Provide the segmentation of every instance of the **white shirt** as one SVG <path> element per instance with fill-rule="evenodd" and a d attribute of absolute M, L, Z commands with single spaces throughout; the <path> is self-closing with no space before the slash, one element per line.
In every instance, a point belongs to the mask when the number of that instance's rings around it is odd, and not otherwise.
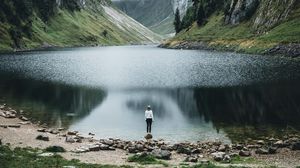
<path fill-rule="evenodd" d="M 152 110 L 146 110 L 145 113 L 145 120 L 148 119 L 152 119 L 154 121 L 153 113 Z"/>

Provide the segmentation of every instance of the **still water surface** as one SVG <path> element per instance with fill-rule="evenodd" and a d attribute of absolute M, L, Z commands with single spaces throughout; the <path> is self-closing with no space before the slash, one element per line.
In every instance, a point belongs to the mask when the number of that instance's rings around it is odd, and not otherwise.
<path fill-rule="evenodd" d="M 100 138 L 115 137 L 125 139 L 141 139 L 145 133 L 144 108 L 149 104 L 153 106 L 155 120 L 153 127 L 153 133 L 156 138 L 161 138 L 171 141 L 190 141 L 218 139 L 228 142 L 233 141 L 237 138 L 243 138 L 260 133 L 273 135 L 288 128 L 299 131 L 300 125 L 300 61 L 290 59 L 217 52 L 201 51 L 187 51 L 162 49 L 151 46 L 123 46 L 121 47 L 75 48 L 60 50 L 26 52 L 0 55 L 0 97 L 2 102 L 26 111 L 30 117 L 57 127 L 65 127 L 85 133 L 93 132 Z"/>

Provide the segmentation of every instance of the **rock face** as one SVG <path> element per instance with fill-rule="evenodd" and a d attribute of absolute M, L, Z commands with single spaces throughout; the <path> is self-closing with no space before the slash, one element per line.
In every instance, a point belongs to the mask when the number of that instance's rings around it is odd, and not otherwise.
<path fill-rule="evenodd" d="M 267 30 L 271 28 L 281 21 L 282 21 L 287 18 L 291 10 L 296 3 L 296 0 L 240 0 L 231 0 L 231 2 L 227 11 L 227 15 L 225 17 L 225 23 L 228 24 L 234 24 L 232 25 L 238 24 L 241 22 L 254 16 L 253 27 L 259 31 L 263 31 Z"/>
<path fill-rule="evenodd" d="M 227 11 L 228 13 L 225 18 L 225 23 L 228 24 L 238 24 L 245 19 L 247 18 L 245 17 L 251 17 L 250 15 L 254 14 L 255 13 L 252 11 L 255 11 L 259 3 L 259 1 L 257 0 L 232 0 L 230 6 L 229 10 Z M 253 13 L 249 13 L 252 12 L 253 12 Z"/>

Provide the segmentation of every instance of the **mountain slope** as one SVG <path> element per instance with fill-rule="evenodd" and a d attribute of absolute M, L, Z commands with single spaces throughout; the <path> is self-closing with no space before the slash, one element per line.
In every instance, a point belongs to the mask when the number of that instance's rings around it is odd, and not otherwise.
<path fill-rule="evenodd" d="M 184 15 L 188 7 L 192 2 L 189 0 L 113 0 L 114 5 L 115 5 L 121 10 L 153 31 L 160 34 L 167 34 L 174 33 L 173 20 L 174 22 L 174 15 L 176 8 L 179 8 L 181 14 Z"/>
<path fill-rule="evenodd" d="M 122 12 L 111 6 L 111 1 L 107 0 L 60 0 L 56 1 L 50 0 L 12 0 L 14 1 L 4 0 L 0 6 L 0 50 L 25 49 L 54 46 L 64 47 L 69 46 L 104 45 L 138 44 L 158 42 L 160 37 Z"/>
<path fill-rule="evenodd" d="M 219 2 L 219 7 L 215 7 L 211 12 L 206 14 L 208 17 L 203 17 L 199 19 L 195 19 L 192 25 L 178 33 L 174 38 L 164 43 L 163 46 L 173 48 L 185 48 L 208 49 L 214 49 L 236 51 L 250 53 L 260 53 L 288 55 L 293 57 L 300 56 L 300 2 L 296 0 L 288 0 L 284 1 L 276 0 L 233 0 L 223 1 L 213 0 L 217 5 Z M 202 7 L 206 5 L 199 4 L 197 5 Z"/>

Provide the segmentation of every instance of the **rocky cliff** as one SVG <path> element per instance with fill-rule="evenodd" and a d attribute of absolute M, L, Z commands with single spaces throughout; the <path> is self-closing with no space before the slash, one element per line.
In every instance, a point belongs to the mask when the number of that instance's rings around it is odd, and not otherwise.
<path fill-rule="evenodd" d="M 288 56 L 296 57 L 300 55 L 300 1 L 294 0 L 230 0 L 224 1 L 214 0 L 212 1 L 204 0 L 199 2 L 196 6 L 198 9 L 194 11 L 194 24 L 192 24 L 180 32 L 177 36 L 170 40 L 165 42 L 163 46 L 174 48 L 214 49 L 236 51 L 250 53 L 290 55 Z M 204 9 L 204 13 L 199 13 L 200 9 Z M 199 16 L 201 22 L 198 22 Z"/>
<path fill-rule="evenodd" d="M 105 45 L 135 44 L 159 42 L 160 36 L 154 33 L 144 26 L 128 16 L 124 13 L 112 6 L 112 4 L 110 0 L 29 0 L 3 0 L 0 4 L 0 50 L 27 49 L 55 46 L 62 47 L 70 46 Z"/>
<path fill-rule="evenodd" d="M 173 25 L 174 17 L 175 10 L 178 8 L 183 16 L 191 4 L 191 0 L 113 0 L 113 3 L 121 10 L 141 23 L 155 32 L 160 34 L 164 34 L 175 33 Z"/>

